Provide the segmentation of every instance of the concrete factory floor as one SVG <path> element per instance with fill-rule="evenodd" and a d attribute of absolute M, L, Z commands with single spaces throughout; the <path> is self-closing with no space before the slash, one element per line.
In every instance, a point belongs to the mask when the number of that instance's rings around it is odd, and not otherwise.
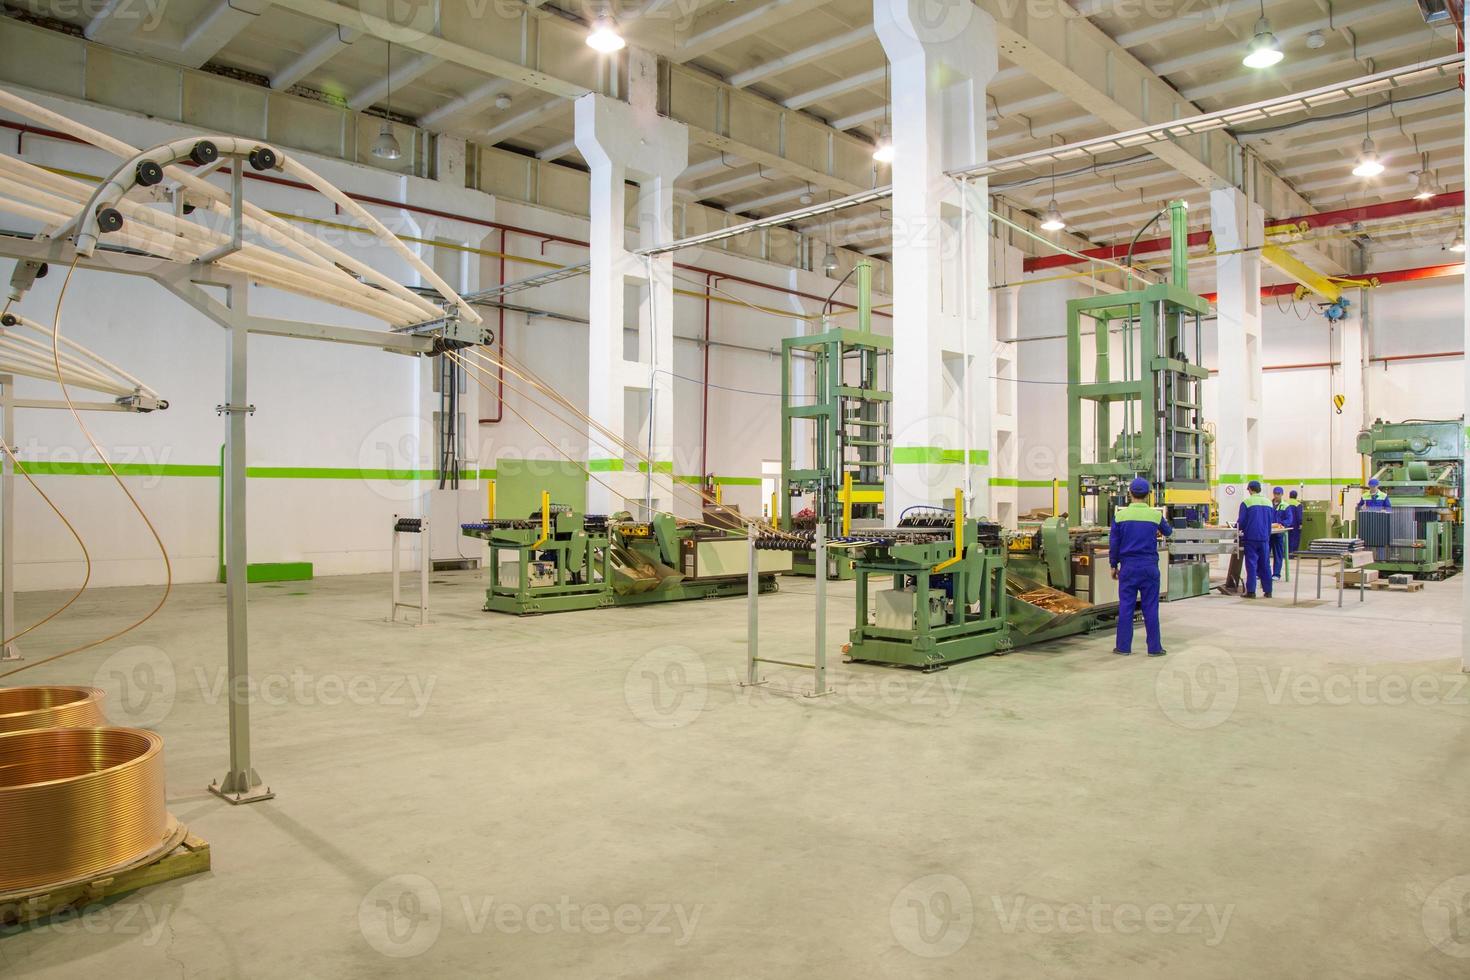
<path fill-rule="evenodd" d="M 741 598 L 521 619 L 479 613 L 479 573 L 436 574 L 430 629 L 385 624 L 388 578 L 380 575 L 251 588 L 255 763 L 279 797 L 235 809 L 204 792 L 227 762 L 222 586 L 184 585 L 156 619 L 123 642 L 35 669 L 4 682 L 103 683 L 115 722 L 149 722 L 166 737 L 171 810 L 213 845 L 213 872 L 151 888 L 90 912 L 0 937 L 0 975 L 33 977 L 460 976 L 861 977 L 1464 977 L 1470 968 L 1470 688 L 1458 665 L 1460 580 L 1312 607 L 1211 596 L 1164 607 L 1168 658 L 1114 657 L 1105 634 L 923 674 L 835 663 L 828 698 L 807 699 L 808 672 L 769 668 L 770 686 L 743 690 L 745 603 Z M 96 590 L 26 647 L 32 658 L 122 625 L 153 602 L 157 589 Z M 791 579 L 761 603 L 763 654 L 809 658 L 813 582 Z M 851 583 L 833 585 L 828 631 L 835 659 L 851 614 Z M 23 595 L 23 622 L 58 604 L 62 594 Z"/>

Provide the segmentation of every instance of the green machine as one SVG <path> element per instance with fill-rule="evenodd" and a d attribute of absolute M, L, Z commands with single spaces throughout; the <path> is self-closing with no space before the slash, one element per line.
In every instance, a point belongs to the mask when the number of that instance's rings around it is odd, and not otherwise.
<path fill-rule="evenodd" d="M 959 506 L 955 511 L 911 508 L 895 528 L 859 528 L 833 544 L 855 550 L 856 619 L 846 651 L 852 661 L 934 670 L 952 663 L 1107 626 L 1116 621 L 1117 607 L 1100 608 L 1008 570 L 1002 527 L 991 522 L 965 518 Z M 891 580 L 890 588 L 874 588 L 874 582 Z M 778 538 L 770 546 L 786 546 Z"/>
<path fill-rule="evenodd" d="M 1201 320 L 1209 314 L 1209 302 L 1189 290 L 1187 267 L 1187 205 L 1177 200 L 1167 206 L 1171 244 L 1170 280 L 1134 290 L 1067 301 L 1069 500 L 1066 535 L 1055 517 L 1043 525 L 1040 544 L 1053 586 L 1074 591 L 1077 580 L 1096 587 L 1102 576 L 1092 575 L 1100 540 L 1104 546 L 1114 510 L 1128 502 L 1128 484 L 1136 477 L 1146 477 L 1154 489 L 1153 500 L 1183 534 L 1171 539 L 1165 593 L 1170 600 L 1206 594 L 1210 587 L 1207 557 L 1234 548 L 1234 536 L 1226 529 L 1208 528 L 1213 498 L 1209 480 L 1210 435 L 1204 423 L 1202 389 L 1209 372 L 1202 364 Z M 1094 343 L 1090 371 L 1083 358 L 1083 328 L 1090 323 Z M 1120 332 L 1117 348 L 1111 333 Z"/>
<path fill-rule="evenodd" d="M 890 447 L 890 405 L 889 376 L 892 339 L 872 332 L 872 265 L 864 259 L 854 269 L 858 294 L 856 329 L 833 328 L 814 335 L 786 338 L 782 342 L 782 429 L 779 525 L 784 530 L 811 530 L 820 519 L 832 539 L 853 527 L 880 522 Z M 802 398 L 794 392 L 796 374 L 809 361 L 815 376 L 812 397 Z M 830 552 L 828 578 L 851 578 L 852 562 L 839 551 Z M 814 551 L 793 554 L 793 574 L 814 575 Z M 795 455 L 799 445 L 810 450 L 811 466 L 798 468 Z M 793 500 L 809 498 L 811 514 L 792 513 Z"/>
<path fill-rule="evenodd" d="M 1460 510 L 1464 487 L 1464 417 L 1456 420 L 1411 420 L 1391 424 L 1376 419 L 1372 426 L 1357 435 L 1357 452 L 1370 457 L 1370 470 L 1389 497 L 1389 509 L 1359 508 L 1356 519 L 1357 534 L 1375 554 L 1375 561 L 1370 567 L 1384 573 L 1408 573 L 1420 578 L 1443 578 L 1463 563 L 1463 539 Z"/>
<path fill-rule="evenodd" d="M 1322 538 L 1335 538 L 1344 536 L 1341 518 L 1331 513 L 1331 502 L 1323 500 L 1304 500 L 1302 504 L 1302 527 L 1300 541 L 1300 548 L 1307 549 L 1313 541 Z"/>
<path fill-rule="evenodd" d="M 524 615 L 691 599 L 746 595 L 751 555 L 745 533 L 660 513 L 647 520 L 634 520 L 626 512 L 607 516 L 585 514 L 587 472 L 577 465 L 540 460 L 498 460 L 494 507 L 527 516 L 489 518 L 460 525 L 464 535 L 486 541 L 489 551 L 485 611 Z M 776 573 L 790 569 L 790 554 L 757 552 L 759 589 L 763 593 L 777 590 Z"/>
<path fill-rule="evenodd" d="M 726 532 L 659 513 L 650 521 L 634 521 L 625 514 L 609 517 L 580 514 L 546 500 L 541 513 L 524 519 L 493 519 L 461 525 L 463 534 L 487 541 L 490 551 L 489 582 L 484 610 L 522 615 L 746 594 L 750 553 L 744 533 Z M 789 555 L 758 553 L 760 592 L 776 592 L 776 574 L 789 568 Z M 504 563 L 500 555 L 512 552 L 515 560 Z"/>

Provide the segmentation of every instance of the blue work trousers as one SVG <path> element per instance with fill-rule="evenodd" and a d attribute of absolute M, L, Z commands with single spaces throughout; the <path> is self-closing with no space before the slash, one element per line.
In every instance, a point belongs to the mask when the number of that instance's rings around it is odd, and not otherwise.
<path fill-rule="evenodd" d="M 1160 573 L 1157 561 L 1124 561 L 1119 566 L 1119 617 L 1117 623 L 1115 649 L 1125 653 L 1131 652 L 1135 612 L 1141 609 L 1144 619 L 1148 651 L 1153 654 L 1163 651 L 1159 618 Z"/>
<path fill-rule="evenodd" d="M 1248 540 L 1243 541 L 1244 561 L 1246 573 L 1245 589 L 1246 595 L 1254 595 L 1257 587 L 1257 578 L 1261 580 L 1262 590 L 1267 597 L 1272 597 L 1272 578 L 1270 564 L 1270 540 Z"/>

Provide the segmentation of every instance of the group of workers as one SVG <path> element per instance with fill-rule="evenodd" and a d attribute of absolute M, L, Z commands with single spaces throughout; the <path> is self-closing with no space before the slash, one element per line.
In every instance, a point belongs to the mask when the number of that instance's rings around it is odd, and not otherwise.
<path fill-rule="evenodd" d="M 1159 619 L 1160 573 L 1157 537 L 1171 537 L 1173 529 L 1162 510 L 1146 502 L 1152 490 L 1149 481 L 1139 476 L 1129 484 L 1130 503 L 1115 511 L 1110 532 L 1109 558 L 1113 578 L 1119 582 L 1119 609 L 1114 654 L 1131 655 L 1134 614 L 1142 611 L 1149 656 L 1164 656 Z M 1255 599 L 1258 578 L 1265 598 L 1272 598 L 1274 580 L 1281 578 L 1288 552 L 1299 551 L 1305 510 L 1296 489 L 1285 495 L 1282 486 L 1273 487 L 1270 499 L 1263 496 L 1261 481 L 1253 480 L 1247 484 L 1248 495 L 1241 503 L 1237 519 L 1246 573 L 1244 598 Z M 1376 478 L 1368 480 L 1368 489 L 1358 504 L 1361 509 L 1389 509 L 1392 504 Z"/>
<path fill-rule="evenodd" d="M 1304 509 L 1296 490 L 1291 491 L 1288 499 L 1283 499 L 1283 487 L 1273 487 L 1271 499 L 1262 496 L 1263 485 L 1255 479 L 1247 484 L 1248 496 L 1241 502 L 1236 525 L 1240 533 L 1246 577 L 1244 599 L 1256 599 L 1257 579 L 1261 584 L 1261 591 L 1266 598 L 1272 598 L 1274 580 L 1281 578 L 1289 548 L 1293 552 L 1299 550 Z"/>

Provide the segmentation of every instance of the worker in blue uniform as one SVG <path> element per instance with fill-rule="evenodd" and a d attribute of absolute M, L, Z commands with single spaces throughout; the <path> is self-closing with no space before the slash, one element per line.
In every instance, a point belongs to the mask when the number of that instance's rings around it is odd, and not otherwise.
<path fill-rule="evenodd" d="M 1289 494 L 1289 505 L 1293 511 L 1294 518 L 1287 535 L 1288 539 L 1288 547 L 1291 553 L 1297 553 L 1300 549 L 1302 532 L 1304 525 L 1304 504 L 1299 498 L 1298 490 L 1291 490 Z"/>
<path fill-rule="evenodd" d="M 1282 486 L 1273 487 L 1272 496 L 1273 522 L 1282 526 L 1285 530 L 1279 533 L 1273 533 L 1271 538 L 1272 579 L 1280 579 L 1287 552 L 1288 536 L 1295 525 L 1296 517 L 1296 509 L 1284 499 Z"/>
<path fill-rule="evenodd" d="M 1371 478 L 1368 482 L 1368 490 L 1360 498 L 1358 504 L 1359 509 L 1391 509 L 1391 502 L 1387 493 L 1380 488 L 1380 481 L 1376 478 Z"/>
<path fill-rule="evenodd" d="M 1253 480 L 1248 483 L 1248 496 L 1241 502 L 1237 523 L 1242 546 L 1246 575 L 1244 598 L 1255 599 L 1257 578 L 1261 580 L 1262 591 L 1267 598 L 1272 598 L 1272 577 L 1270 567 L 1270 551 L 1271 529 L 1274 518 L 1274 508 L 1270 501 L 1261 494 L 1262 486 L 1259 481 Z"/>
<path fill-rule="evenodd" d="M 1157 536 L 1169 537 L 1173 530 L 1161 511 L 1146 502 L 1150 489 L 1149 481 L 1139 476 L 1130 483 L 1131 503 L 1115 511 L 1110 531 L 1109 558 L 1113 578 L 1119 582 L 1119 610 L 1114 654 L 1131 655 L 1135 611 L 1141 610 L 1144 619 L 1148 656 L 1163 656 L 1166 652 L 1162 644 L 1158 612 L 1160 588 L 1160 574 Z"/>

